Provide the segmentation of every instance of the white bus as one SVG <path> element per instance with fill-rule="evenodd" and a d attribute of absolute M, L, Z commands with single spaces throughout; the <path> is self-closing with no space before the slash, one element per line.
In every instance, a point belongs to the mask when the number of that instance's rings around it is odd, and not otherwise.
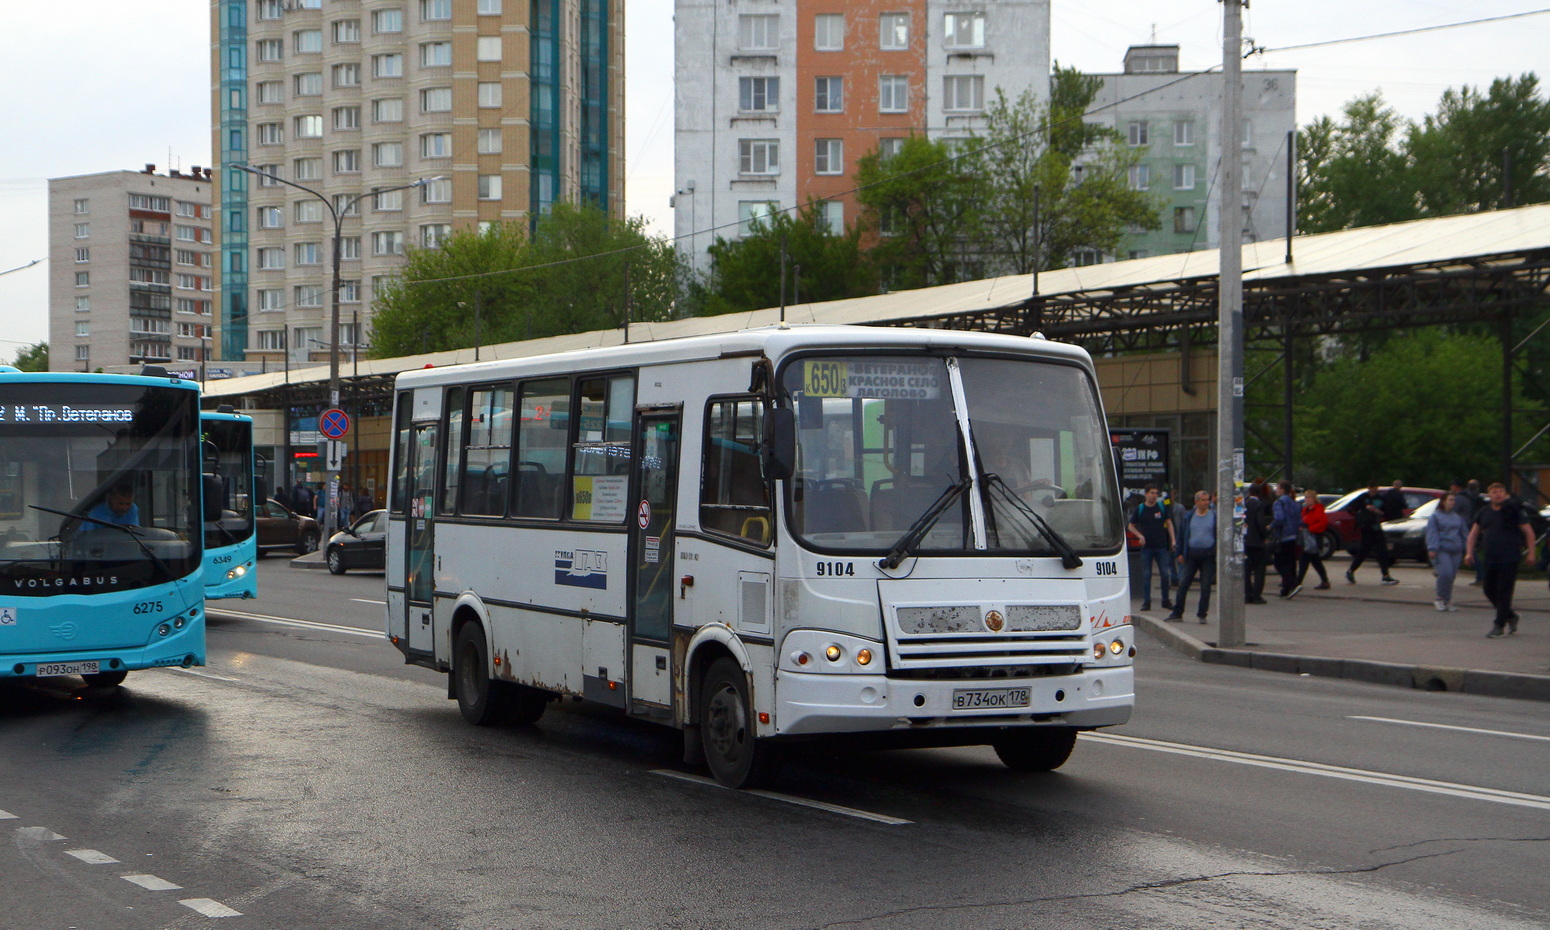
<path fill-rule="evenodd" d="M 783 326 L 405 373 L 398 377 L 387 555 L 387 633 L 409 663 L 449 672 L 449 693 L 470 723 L 534 722 L 554 698 L 573 696 L 684 730 L 686 761 L 704 760 L 720 782 L 739 787 L 767 775 L 784 742 L 832 736 L 883 747 L 988 744 L 1012 768 L 1047 771 L 1066 761 L 1078 731 L 1127 722 L 1133 705 L 1133 643 L 1121 504 L 1094 369 L 1084 350 L 1041 339 L 923 329 Z"/>

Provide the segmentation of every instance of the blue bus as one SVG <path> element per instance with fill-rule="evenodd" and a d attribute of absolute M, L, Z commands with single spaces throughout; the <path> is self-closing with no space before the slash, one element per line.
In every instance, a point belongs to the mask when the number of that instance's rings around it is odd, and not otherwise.
<path fill-rule="evenodd" d="M 90 685 L 117 686 L 132 669 L 203 666 L 206 648 L 202 563 L 205 519 L 219 500 L 202 479 L 198 384 L 148 367 L 139 375 L 28 373 L 0 365 L 0 680 L 80 676 Z"/>
<path fill-rule="evenodd" d="M 253 447 L 253 423 L 250 417 L 234 413 L 230 406 L 222 405 L 218 410 L 201 412 L 202 469 L 206 487 L 219 494 L 220 516 L 205 523 L 204 554 L 205 599 L 252 598 L 257 597 L 257 550 L 255 510 L 268 496 L 258 488 Z"/>

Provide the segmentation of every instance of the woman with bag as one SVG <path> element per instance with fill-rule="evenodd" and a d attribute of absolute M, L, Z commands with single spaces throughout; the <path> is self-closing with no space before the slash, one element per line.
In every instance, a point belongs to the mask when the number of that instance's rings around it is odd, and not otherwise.
<path fill-rule="evenodd" d="M 1444 494 L 1426 525 L 1426 547 L 1436 575 L 1434 607 L 1439 611 L 1452 611 L 1457 609 L 1452 603 L 1454 582 L 1465 551 L 1470 528 L 1466 524 L 1462 515 L 1455 510 L 1456 498 L 1452 491 Z"/>
<path fill-rule="evenodd" d="M 1321 538 L 1328 529 L 1328 518 L 1326 510 L 1314 489 L 1308 488 L 1304 493 L 1302 508 L 1303 525 L 1298 534 L 1302 549 L 1297 584 L 1301 586 L 1310 565 L 1314 567 L 1321 581 L 1314 590 L 1329 590 L 1330 584 L 1320 552 Z"/>

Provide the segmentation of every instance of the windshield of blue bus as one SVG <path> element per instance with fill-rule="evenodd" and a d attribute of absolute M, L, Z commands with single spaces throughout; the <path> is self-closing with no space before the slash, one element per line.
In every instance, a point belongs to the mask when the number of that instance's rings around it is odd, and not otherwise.
<path fill-rule="evenodd" d="M 942 357 L 859 354 L 800 358 L 784 367 L 783 384 L 797 415 L 797 467 L 789 486 L 789 522 L 793 533 L 815 549 L 875 554 L 887 552 L 934 504 L 947 498 L 946 506 L 925 531 L 916 549 L 922 554 L 959 554 L 976 549 L 968 489 L 971 442 L 979 463 L 985 543 L 991 550 L 1039 555 L 1059 554 L 1053 532 L 1078 553 L 1113 553 L 1120 545 L 1124 531 L 1106 429 L 1093 380 L 1078 366 L 1042 360 L 960 356 L 956 360 L 971 435 L 964 436 L 953 395 L 954 373 Z"/>
<path fill-rule="evenodd" d="M 206 522 L 205 548 L 212 549 L 238 544 L 251 537 L 254 531 L 253 491 L 254 481 L 254 461 L 252 451 L 252 426 L 251 421 L 219 418 L 210 418 L 202 420 L 202 469 L 204 474 L 216 478 L 221 489 L 220 516 L 218 520 Z"/>
<path fill-rule="evenodd" d="M 202 554 L 197 459 L 197 393 L 187 389 L 122 384 L 33 381 L 0 385 L 0 590 L 0 595 L 37 596 L 126 590 L 164 583 L 195 572 Z"/>

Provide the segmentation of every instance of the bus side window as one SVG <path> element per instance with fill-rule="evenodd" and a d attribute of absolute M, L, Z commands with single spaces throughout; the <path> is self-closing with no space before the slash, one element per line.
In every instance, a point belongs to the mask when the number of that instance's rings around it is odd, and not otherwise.
<path fill-rule="evenodd" d="M 513 516 L 554 519 L 561 515 L 569 427 L 570 381 L 567 377 L 522 383 L 517 408 L 519 419 L 515 471 L 516 491 L 512 507 Z"/>
<path fill-rule="evenodd" d="M 703 530 L 744 538 L 761 546 L 771 542 L 771 504 L 758 453 L 758 442 L 762 434 L 763 408 L 757 401 L 750 399 L 712 401 L 708 406 L 704 441 L 700 509 L 700 523 Z"/>

